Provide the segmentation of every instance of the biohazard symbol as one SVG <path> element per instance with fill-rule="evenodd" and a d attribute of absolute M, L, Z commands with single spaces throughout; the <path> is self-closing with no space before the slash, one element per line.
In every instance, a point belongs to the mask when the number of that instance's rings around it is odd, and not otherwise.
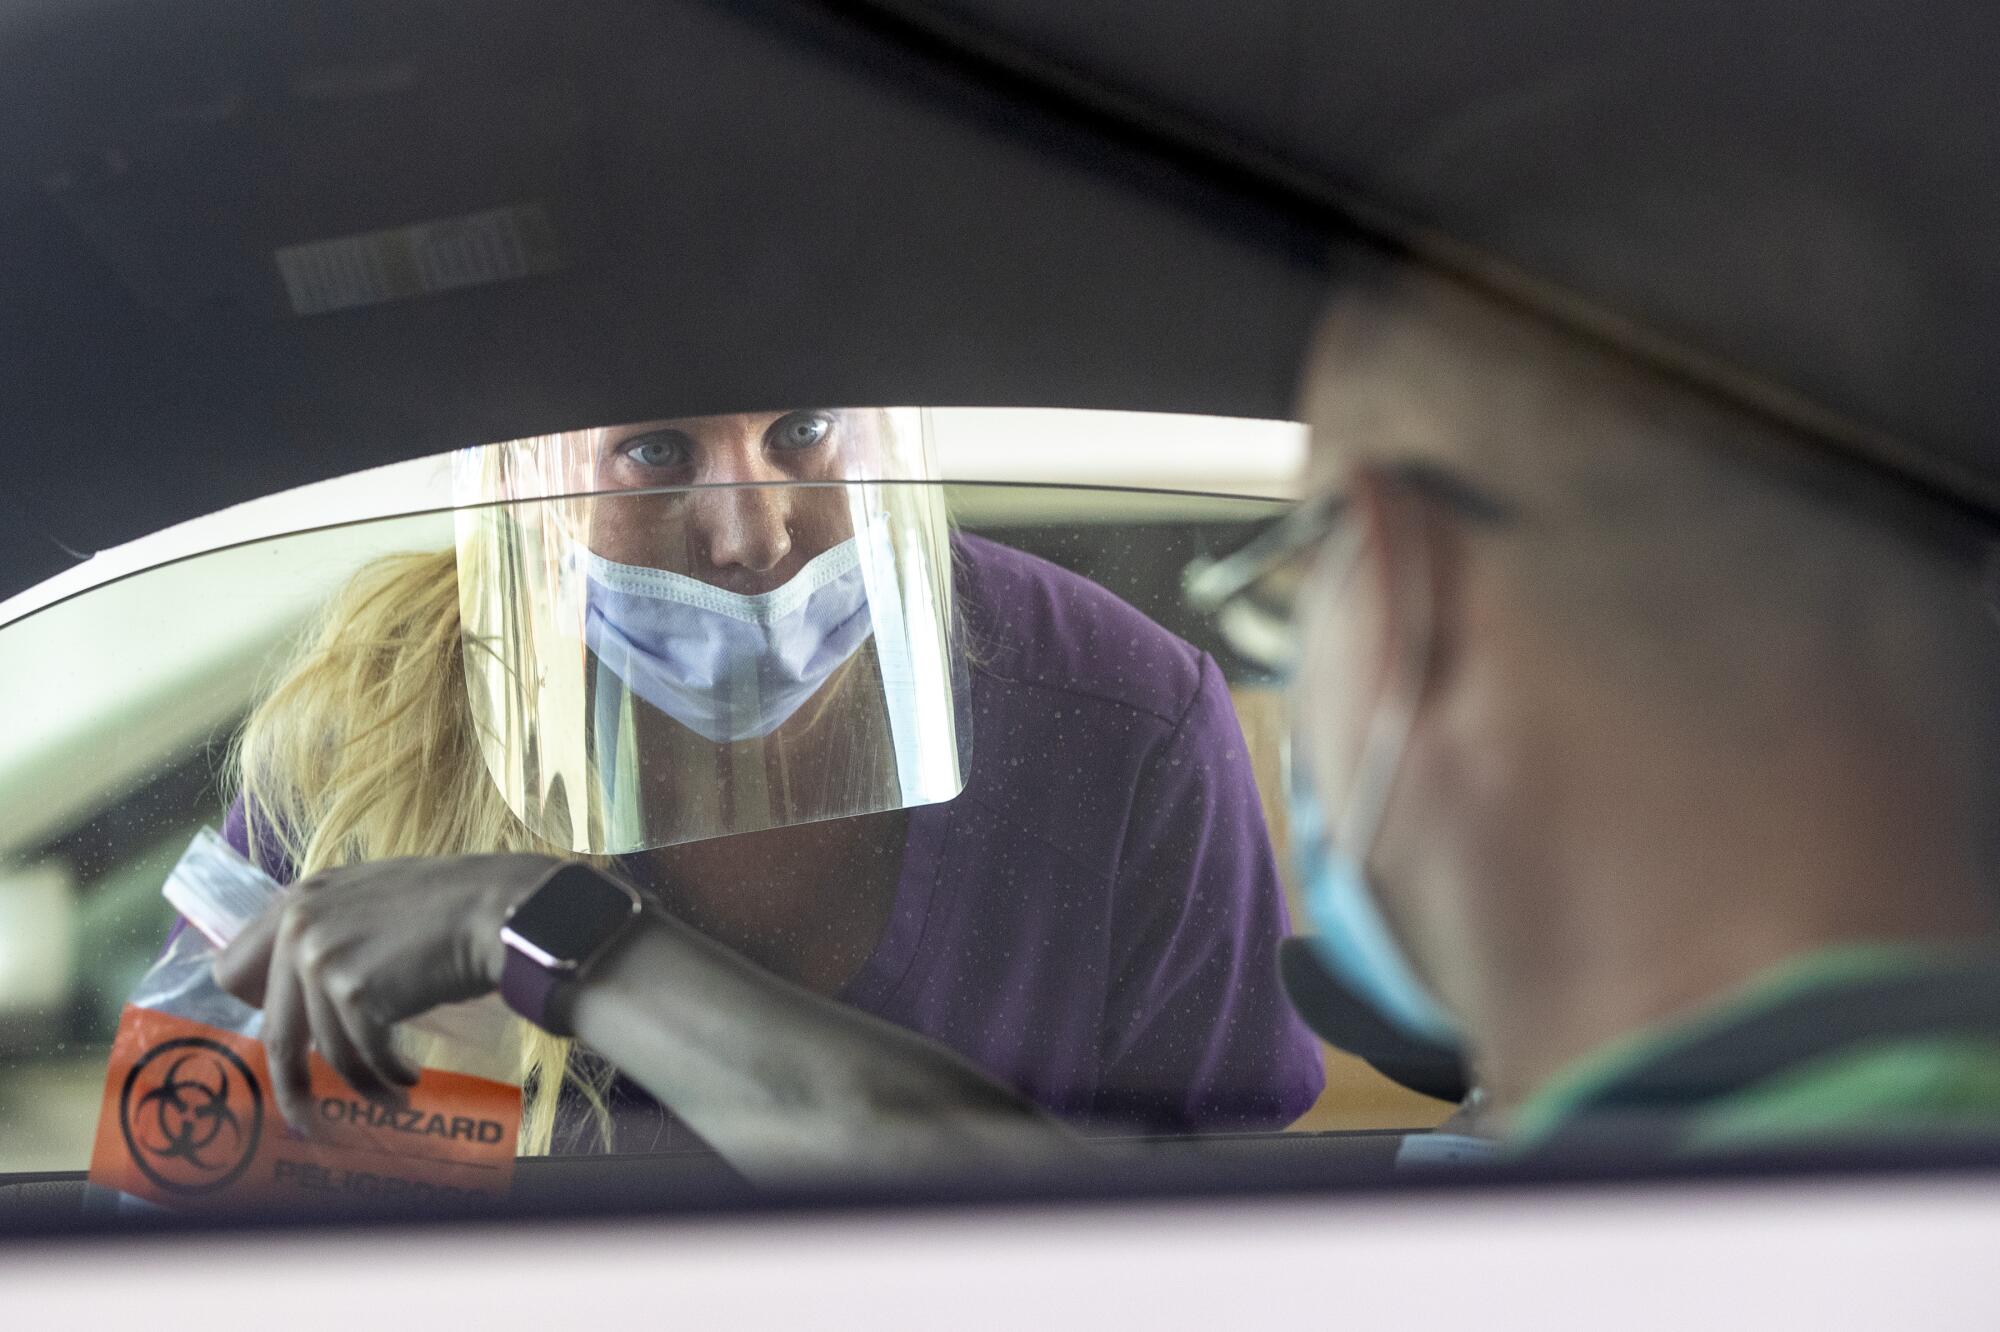
<path fill-rule="evenodd" d="M 133 1161 L 147 1178 L 163 1189 L 182 1194 L 201 1194 L 219 1189 L 234 1181 L 251 1162 L 262 1130 L 264 1097 L 250 1067 L 233 1051 L 218 1042 L 197 1036 L 167 1040 L 146 1053 L 127 1074 L 120 1101 L 120 1126 Z"/>

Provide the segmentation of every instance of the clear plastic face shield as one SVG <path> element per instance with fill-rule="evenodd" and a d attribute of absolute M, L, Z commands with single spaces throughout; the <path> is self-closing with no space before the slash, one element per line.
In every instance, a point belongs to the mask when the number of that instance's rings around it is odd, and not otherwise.
<path fill-rule="evenodd" d="M 927 804 L 957 795 L 969 755 L 970 720 L 953 606 L 949 533 L 925 415 L 919 408 L 782 412 L 674 420 L 576 431 L 463 450 L 454 460 L 459 588 L 471 713 L 490 772 L 515 815 L 537 838 L 579 854 L 604 855 Z"/>

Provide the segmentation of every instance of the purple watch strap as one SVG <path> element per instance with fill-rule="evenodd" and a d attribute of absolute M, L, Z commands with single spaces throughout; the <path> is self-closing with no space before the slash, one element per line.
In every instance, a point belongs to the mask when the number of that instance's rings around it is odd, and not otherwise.
<path fill-rule="evenodd" d="M 502 929 L 503 963 L 498 992 L 512 1010 L 553 1035 L 572 1035 L 557 1009 L 563 987 L 580 977 L 616 938 L 629 929 L 642 910 L 641 898 L 629 885 L 587 864 L 573 860 L 559 864 L 508 913 Z"/>
<path fill-rule="evenodd" d="M 506 946 L 499 991 L 503 1000 L 511 1010 L 535 1025 L 556 1035 L 570 1035 L 568 1031 L 558 1031 L 550 1026 L 549 1006 L 558 984 L 557 973 L 535 961 L 513 946 Z"/>

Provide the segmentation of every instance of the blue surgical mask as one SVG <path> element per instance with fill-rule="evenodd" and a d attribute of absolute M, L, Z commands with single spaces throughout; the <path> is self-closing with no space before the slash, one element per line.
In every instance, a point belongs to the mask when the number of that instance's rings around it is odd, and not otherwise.
<path fill-rule="evenodd" d="M 712 742 L 732 743 L 766 736 L 791 717 L 871 635 L 872 624 L 858 543 L 851 539 L 817 556 L 781 587 L 756 596 L 733 593 L 677 573 L 613 562 L 587 550 L 577 552 L 589 579 L 585 642 L 599 660 L 634 694 Z"/>
<path fill-rule="evenodd" d="M 1295 747 L 1288 785 L 1291 841 L 1307 914 L 1314 933 L 1310 941 L 1324 965 L 1358 998 L 1403 1033 L 1450 1049 L 1457 1046 L 1457 1024 L 1413 969 L 1376 903 L 1360 860 L 1328 838 L 1318 795 L 1312 783 L 1305 755 Z"/>
<path fill-rule="evenodd" d="M 1293 847 L 1315 950 L 1327 968 L 1378 1015 L 1405 1034 L 1450 1049 L 1458 1048 L 1457 1022 L 1418 976 L 1382 914 L 1365 868 L 1387 811 L 1388 800 L 1410 736 L 1429 661 L 1431 626 L 1427 570 L 1407 569 L 1398 610 L 1404 651 L 1387 694 L 1376 702 L 1367 720 L 1354 770 L 1334 827 L 1329 828 L 1304 744 L 1294 741 L 1287 783 Z M 1343 577 L 1353 578 L 1359 545 L 1354 545 Z"/>

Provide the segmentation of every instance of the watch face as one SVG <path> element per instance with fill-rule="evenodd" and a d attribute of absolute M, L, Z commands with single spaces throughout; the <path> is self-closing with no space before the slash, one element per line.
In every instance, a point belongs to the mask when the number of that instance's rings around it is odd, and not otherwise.
<path fill-rule="evenodd" d="M 526 944 L 547 955 L 551 965 L 576 964 L 586 960 L 610 939 L 638 911 L 638 900 L 631 891 L 586 865 L 564 865 L 513 911 L 506 928 Z"/>

